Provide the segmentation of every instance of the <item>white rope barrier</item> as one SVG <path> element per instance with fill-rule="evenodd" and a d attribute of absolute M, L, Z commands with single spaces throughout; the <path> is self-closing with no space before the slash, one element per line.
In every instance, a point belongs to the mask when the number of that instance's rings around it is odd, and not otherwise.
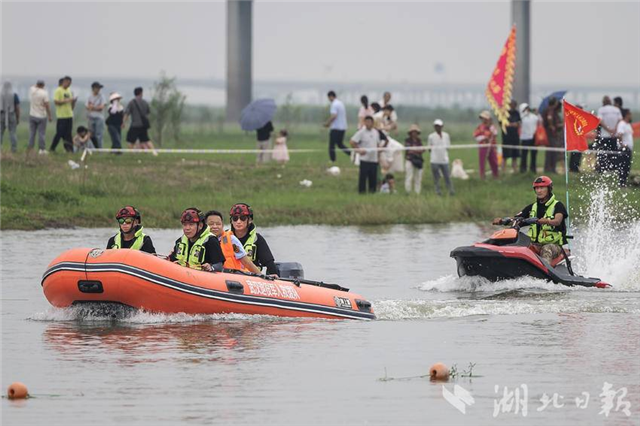
<path fill-rule="evenodd" d="M 133 149 L 93 148 L 84 151 L 103 153 L 150 154 L 234 154 L 238 155 L 243 154 L 255 154 L 262 153 L 271 154 L 275 152 L 275 149 L 260 150 L 261 149 L 152 149 Z M 491 145 L 495 150 L 500 146 L 504 148 L 519 150 L 562 152 L 566 150 L 562 147 L 528 146 L 521 146 L 499 145 Z M 367 152 L 376 151 L 380 152 L 397 151 L 431 151 L 433 147 L 424 146 L 420 147 L 403 147 L 394 148 L 366 148 Z M 476 149 L 491 146 L 487 144 L 462 144 L 458 145 L 452 145 L 447 148 L 448 150 L 469 149 Z M 289 154 L 310 153 L 324 153 L 327 149 L 288 149 Z M 588 154 L 594 153 L 599 154 L 622 155 L 622 151 L 586 150 L 581 153 Z M 347 148 L 348 151 L 355 151 L 351 148 Z M 84 152 L 83 159 L 86 154 Z"/>

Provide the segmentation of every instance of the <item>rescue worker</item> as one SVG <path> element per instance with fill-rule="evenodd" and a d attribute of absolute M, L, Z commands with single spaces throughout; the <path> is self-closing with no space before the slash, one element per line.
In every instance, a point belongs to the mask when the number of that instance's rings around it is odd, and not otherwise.
<path fill-rule="evenodd" d="M 211 210 L 204 214 L 204 222 L 209 226 L 211 232 L 218 238 L 222 252 L 225 258 L 224 269 L 230 269 L 241 270 L 259 274 L 262 271 L 257 267 L 254 264 L 248 256 L 242 244 L 231 230 L 224 231 L 223 214 L 215 210 Z"/>
<path fill-rule="evenodd" d="M 562 246 L 567 243 L 566 232 L 566 219 L 568 215 L 567 211 L 563 203 L 557 200 L 553 192 L 553 182 L 548 176 L 540 176 L 534 180 L 533 185 L 537 200 L 533 203 L 527 206 L 514 217 L 519 218 L 538 218 L 538 222 L 530 226 L 528 234 L 531 239 L 534 251 L 538 252 L 540 256 L 549 262 L 562 254 Z M 501 218 L 494 219 L 493 224 L 500 224 Z"/>
<path fill-rule="evenodd" d="M 274 258 L 268 245 L 265 239 L 257 232 L 255 224 L 253 222 L 253 212 L 250 206 L 244 203 L 238 203 L 233 206 L 230 211 L 230 217 L 231 229 L 234 234 L 242 244 L 248 256 L 259 269 L 266 268 L 267 275 L 277 275 L 277 270 Z"/>
<path fill-rule="evenodd" d="M 139 211 L 133 206 L 126 206 L 119 210 L 116 216 L 120 228 L 119 232 L 108 240 L 107 249 L 130 249 L 143 251 L 152 254 L 157 253 L 150 237 L 143 233 L 143 228 L 141 225 L 141 216 Z"/>
<path fill-rule="evenodd" d="M 181 221 L 183 229 L 183 234 L 180 238 L 176 240 L 173 250 L 169 256 L 169 260 L 192 269 L 208 271 L 221 271 L 225 262 L 225 258 L 222 252 L 217 238 L 210 232 L 209 228 L 205 223 L 200 211 L 196 208 L 193 207 L 185 209 L 181 215 Z"/>

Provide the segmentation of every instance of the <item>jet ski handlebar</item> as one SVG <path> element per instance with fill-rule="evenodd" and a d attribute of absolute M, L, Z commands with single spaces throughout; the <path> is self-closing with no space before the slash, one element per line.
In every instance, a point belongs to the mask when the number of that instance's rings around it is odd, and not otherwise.
<path fill-rule="evenodd" d="M 519 230 L 521 227 L 528 226 L 538 223 L 538 218 L 529 218 L 515 217 L 513 218 L 507 217 L 500 220 L 499 225 L 507 226 L 511 225 L 512 228 Z"/>

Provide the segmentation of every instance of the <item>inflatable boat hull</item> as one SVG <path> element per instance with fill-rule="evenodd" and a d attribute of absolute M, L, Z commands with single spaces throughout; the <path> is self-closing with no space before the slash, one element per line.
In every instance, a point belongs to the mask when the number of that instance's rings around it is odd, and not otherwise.
<path fill-rule="evenodd" d="M 51 262 L 42 279 L 42 286 L 46 298 L 55 307 L 67 307 L 81 303 L 117 303 L 151 312 L 201 314 L 236 313 L 296 317 L 315 317 L 335 319 L 376 319 L 371 304 L 359 295 L 340 289 L 283 280 L 223 272 L 208 272 L 193 270 L 136 250 L 106 250 L 83 248 L 67 251 Z"/>

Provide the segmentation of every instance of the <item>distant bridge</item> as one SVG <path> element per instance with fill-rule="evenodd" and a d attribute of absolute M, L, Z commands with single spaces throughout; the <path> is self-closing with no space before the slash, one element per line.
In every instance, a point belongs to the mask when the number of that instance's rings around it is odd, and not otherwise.
<path fill-rule="evenodd" d="M 362 94 L 368 95 L 371 102 L 379 100 L 384 91 L 390 91 L 393 96 L 392 103 L 398 105 L 437 107 L 487 108 L 488 104 L 484 94 L 485 86 L 481 84 L 388 82 L 364 82 L 360 83 L 346 82 L 310 81 L 272 81 L 256 80 L 254 84 L 254 98 L 270 97 L 282 104 L 290 93 L 294 104 L 327 105 L 326 93 L 329 90 L 335 90 L 340 98 L 347 104 L 357 105 Z M 598 109 L 603 95 L 623 97 L 625 106 L 636 110 L 640 109 L 640 87 L 590 86 L 559 85 L 534 85 L 532 89 L 533 106 L 536 106 L 541 99 L 554 91 L 568 89 L 568 96 L 572 101 L 586 105 L 590 109 Z M 178 78 L 177 83 L 180 89 L 188 94 L 187 103 L 224 107 L 226 84 L 225 80 L 217 78 L 208 79 Z M 72 89 L 82 101 L 89 95 L 91 83 L 96 79 L 105 85 L 105 96 L 112 90 L 119 90 L 126 100 L 132 97 L 133 89 L 138 86 L 144 87 L 148 98 L 152 97 L 150 91 L 155 79 L 145 78 L 92 78 L 78 77 L 73 80 Z M 35 83 L 38 77 L 27 77 L 7 76 L 22 99 L 26 100 L 28 96 L 28 88 Z M 57 83 L 57 78 L 46 79 L 47 89 L 52 93 Z"/>

